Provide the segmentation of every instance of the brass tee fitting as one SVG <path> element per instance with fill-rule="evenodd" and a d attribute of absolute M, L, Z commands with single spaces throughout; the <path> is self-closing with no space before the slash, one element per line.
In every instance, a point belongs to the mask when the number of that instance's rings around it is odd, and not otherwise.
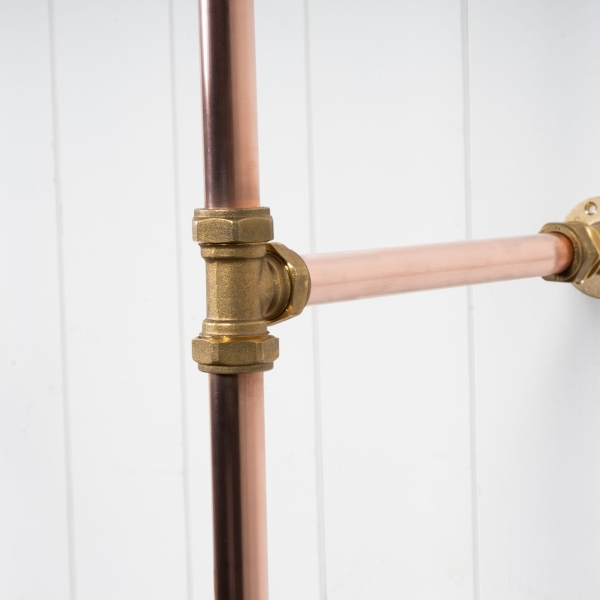
<path fill-rule="evenodd" d="M 591 198 L 579 204 L 568 214 L 564 223 L 548 223 L 541 229 L 540 233 L 559 233 L 567 237 L 573 246 L 573 261 L 569 268 L 561 273 L 543 277 L 546 281 L 569 282 L 585 294 L 598 298 L 600 297 L 600 278 L 597 274 L 600 268 L 600 198 Z"/>
<path fill-rule="evenodd" d="M 200 370 L 209 373 L 234 374 L 266 371 L 272 369 L 274 360 L 279 357 L 279 344 L 277 338 L 269 334 L 266 327 L 300 314 L 307 303 L 310 293 L 310 276 L 305 263 L 299 255 L 279 243 L 269 243 L 273 238 L 273 221 L 268 207 L 238 209 L 196 209 L 193 222 L 193 239 L 200 244 L 202 257 L 206 260 L 207 317 L 203 322 L 202 333 L 192 341 L 192 355 Z"/>

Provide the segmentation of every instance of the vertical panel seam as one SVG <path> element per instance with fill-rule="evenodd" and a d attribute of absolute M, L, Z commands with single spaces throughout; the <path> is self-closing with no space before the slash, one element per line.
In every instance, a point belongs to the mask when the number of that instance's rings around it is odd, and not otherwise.
<path fill-rule="evenodd" d="M 473 286 L 468 286 L 467 291 L 468 364 L 469 372 L 469 419 L 471 470 L 471 510 L 473 578 L 473 595 L 475 600 L 480 600 L 480 553 L 478 478 L 477 398 L 476 389 L 475 354 L 475 338 L 474 301 Z M 461 40 L 463 99 L 463 127 L 465 211 L 465 237 L 469 240 L 473 238 L 473 212 L 471 158 L 471 116 L 470 93 L 470 70 L 468 0 L 461 0 Z"/>
<path fill-rule="evenodd" d="M 53 171 L 55 195 L 56 237 L 56 243 L 58 278 L 60 336 L 61 379 L 63 392 L 63 414 L 66 514 L 69 580 L 69 596 L 71 600 L 76 600 L 77 596 L 76 583 L 76 569 L 74 523 L 74 500 L 72 458 L 72 447 L 70 421 L 70 403 L 67 356 L 66 305 L 64 256 L 62 210 L 62 192 L 60 174 L 59 119 L 57 92 L 57 80 L 56 57 L 54 1 L 48 0 L 49 42 L 50 82 L 51 110 L 53 148 Z"/>
<path fill-rule="evenodd" d="M 312 317 L 313 355 L 314 390 L 315 412 L 315 456 L 317 524 L 319 576 L 320 599 L 325 600 L 327 595 L 326 548 L 325 517 L 323 453 L 322 432 L 322 423 L 320 379 L 319 309 L 314 306 Z"/>
<path fill-rule="evenodd" d="M 315 430 L 315 453 L 316 497 L 319 583 L 320 600 L 325 600 L 327 596 L 326 551 L 325 516 L 323 462 L 321 395 L 319 324 L 319 311 L 318 307 L 312 307 L 313 364 L 314 392 Z M 316 236 L 316 206 L 314 152 L 314 130 L 312 96 L 311 44 L 310 25 L 310 0 L 304 0 L 304 32 L 305 66 L 306 112 L 307 134 L 307 161 L 309 205 L 310 253 L 316 253 L 317 249 Z"/>
<path fill-rule="evenodd" d="M 184 518 L 184 531 L 186 563 L 186 587 L 188 600 L 193 600 L 193 582 L 190 504 L 188 427 L 187 416 L 187 400 L 185 359 L 186 355 L 184 312 L 183 275 L 181 216 L 181 206 L 179 172 L 180 174 L 178 143 L 179 143 L 177 106 L 174 11 L 174 0 L 168 0 L 169 20 L 169 53 L 171 96 L 171 112 L 174 202 L 175 224 L 177 296 L 178 323 L 179 335 L 179 360 L 181 432 L 182 438 L 182 483 Z"/>

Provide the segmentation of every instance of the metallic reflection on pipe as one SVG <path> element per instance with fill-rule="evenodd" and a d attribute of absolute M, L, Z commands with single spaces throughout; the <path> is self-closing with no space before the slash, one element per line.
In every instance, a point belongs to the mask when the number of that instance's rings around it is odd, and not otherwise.
<path fill-rule="evenodd" d="M 212 458 L 215 575 L 215 596 L 217 600 L 265 600 L 268 596 L 267 571 L 265 473 L 263 373 L 243 375 L 210 375 Z"/>
<path fill-rule="evenodd" d="M 567 238 L 559 234 L 538 234 L 529 236 L 477 241 L 469 241 L 418 246 L 322 254 L 303 256 L 309 268 L 312 288 L 308 304 L 313 305 L 415 291 L 548 275 L 563 272 L 573 262 L 573 247 Z"/>
<path fill-rule="evenodd" d="M 245 208 L 259 206 L 258 149 L 253 0 L 200 0 L 202 79 L 206 208 Z"/>
<path fill-rule="evenodd" d="M 264 442 L 263 373 L 244 375 L 210 375 L 214 542 L 215 564 L 215 600 L 268 600 L 267 576 L 266 496 Z M 258 175 L 258 152 L 253 0 L 200 0 L 201 52 L 205 171 L 205 208 L 250 208 L 260 206 Z"/>

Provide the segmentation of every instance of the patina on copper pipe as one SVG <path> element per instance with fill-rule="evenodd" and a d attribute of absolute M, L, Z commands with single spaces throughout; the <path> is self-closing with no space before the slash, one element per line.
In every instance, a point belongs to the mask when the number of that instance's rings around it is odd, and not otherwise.
<path fill-rule="evenodd" d="M 266 494 L 265 471 L 263 374 L 257 373 L 244 375 L 210 375 L 214 545 L 215 600 L 268 600 L 267 572 Z M 205 208 L 252 208 L 260 205 L 259 188 L 253 0 L 200 0 L 201 52 L 205 171 Z"/>
<path fill-rule="evenodd" d="M 569 267 L 573 260 L 573 247 L 565 236 L 558 234 L 539 234 L 530 236 L 436 244 L 428 245 L 309 255 L 303 257 L 308 266 L 311 278 L 311 294 L 308 304 L 313 305 L 415 291 L 541 276 L 560 273 Z"/>

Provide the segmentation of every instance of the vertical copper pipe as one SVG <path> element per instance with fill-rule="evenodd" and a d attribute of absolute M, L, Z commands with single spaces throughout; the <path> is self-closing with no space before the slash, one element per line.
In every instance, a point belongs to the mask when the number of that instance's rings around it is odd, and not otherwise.
<path fill-rule="evenodd" d="M 253 0 L 200 0 L 202 80 L 206 208 L 247 207 L 259 206 L 258 151 Z"/>
<path fill-rule="evenodd" d="M 215 600 L 268 600 L 267 569 L 266 503 L 263 378 L 262 373 L 243 375 L 210 375 L 214 545 Z M 201 53 L 205 172 L 205 208 L 250 208 L 260 205 L 258 177 L 258 152 L 253 0 L 200 0 Z"/>
<path fill-rule="evenodd" d="M 218 600 L 265 600 L 268 596 L 267 579 L 266 513 L 265 490 L 263 374 L 242 375 L 210 375 L 213 487 L 214 548 L 215 554 L 215 595 Z"/>

